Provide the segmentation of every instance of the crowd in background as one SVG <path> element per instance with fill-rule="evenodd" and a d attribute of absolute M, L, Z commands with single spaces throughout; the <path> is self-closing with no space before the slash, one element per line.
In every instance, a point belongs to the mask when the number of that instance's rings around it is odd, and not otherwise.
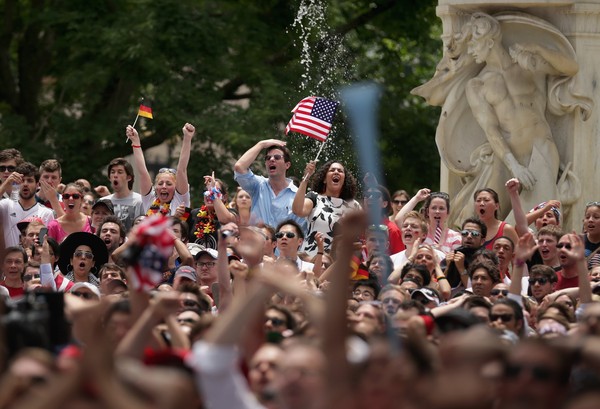
<path fill-rule="evenodd" d="M 317 408 L 595 408 L 600 406 L 600 201 L 573 210 L 573 218 L 582 222 L 580 231 L 563 231 L 561 203 L 553 197 L 531 209 L 523 209 L 518 195 L 522 188 L 517 178 L 506 181 L 514 224 L 498 219 L 498 192 L 485 187 L 474 194 L 472 215 L 454 226 L 448 223 L 452 198 L 446 193 L 423 188 L 412 195 L 402 189 L 393 193 L 369 176 L 360 182 L 339 160 L 307 163 L 301 180 L 290 179 L 291 156 L 283 140 L 260 140 L 239 158 L 233 169 L 238 188 L 230 189 L 215 173 L 204 177 L 203 203 L 191 203 L 187 169 L 195 164 L 189 153 L 196 128 L 188 123 L 183 126 L 181 150 L 176 168 L 163 168 L 152 178 L 146 166 L 141 139 L 133 126 L 126 129 L 134 159 L 114 158 L 107 167 L 108 186 L 93 186 L 85 179 L 63 181 L 60 163 L 53 158 L 34 165 L 17 149 L 0 150 L 0 217 L 2 257 L 0 291 L 2 298 L 0 408 L 270 408 L 274 409 Z M 167 226 L 165 233 L 153 234 L 161 223 Z M 133 192 L 134 179 L 139 182 L 139 192 Z"/>

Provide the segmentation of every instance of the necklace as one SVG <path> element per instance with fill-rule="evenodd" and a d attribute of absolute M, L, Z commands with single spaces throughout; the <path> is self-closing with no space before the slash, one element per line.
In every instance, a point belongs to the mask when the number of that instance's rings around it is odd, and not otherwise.
<path fill-rule="evenodd" d="M 209 213 L 206 206 L 202 206 L 197 214 L 197 222 L 193 233 L 196 238 L 201 239 L 203 238 L 205 234 L 210 234 L 216 232 L 216 217 L 215 213 Z"/>
<path fill-rule="evenodd" d="M 168 216 L 170 213 L 170 202 L 161 204 L 158 198 L 156 198 L 152 203 L 146 214 L 146 216 L 150 216 L 156 214 L 160 212 L 163 216 Z"/>

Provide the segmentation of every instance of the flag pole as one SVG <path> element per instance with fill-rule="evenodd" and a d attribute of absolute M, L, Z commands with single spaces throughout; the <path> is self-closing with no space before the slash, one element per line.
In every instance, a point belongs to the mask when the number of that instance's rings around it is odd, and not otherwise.
<path fill-rule="evenodd" d="M 137 121 L 139 118 L 139 107 L 137 113 L 137 114 L 133 124 L 133 125 L 131 126 L 135 128 Z M 144 99 L 142 96 L 140 103 L 140 104 L 143 103 Z M 126 144 L 129 140 L 129 137 L 126 138 Z"/>
<path fill-rule="evenodd" d="M 318 159 L 326 142 L 327 142 L 327 138 L 326 140 L 322 142 L 320 147 L 314 160 L 312 161 L 317 162 L 318 162 L 319 159 Z M 308 178 L 308 174 L 303 177 L 303 181 L 304 181 Z"/>
<path fill-rule="evenodd" d="M 314 160 L 316 162 L 317 162 L 320 155 L 327 141 L 327 138 L 326 140 L 322 142 L 322 143 Z"/>

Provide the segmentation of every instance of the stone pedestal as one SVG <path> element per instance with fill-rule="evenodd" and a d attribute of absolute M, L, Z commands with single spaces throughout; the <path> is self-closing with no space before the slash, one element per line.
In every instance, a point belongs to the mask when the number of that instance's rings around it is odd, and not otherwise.
<path fill-rule="evenodd" d="M 548 0 L 544 1 L 440 0 L 437 12 L 443 23 L 443 36 L 445 43 L 445 57 L 452 70 L 459 59 L 449 54 L 461 52 L 450 48 L 448 39 L 457 36 L 471 20 L 472 13 L 480 12 L 495 16 L 508 12 L 524 18 L 541 19 L 537 24 L 549 33 L 544 41 L 556 35 L 557 49 L 566 55 L 573 52 L 572 59 L 578 63 L 579 69 L 575 75 L 569 75 L 568 91 L 584 99 L 588 97 L 588 110 L 571 108 L 559 115 L 548 111 L 545 117 L 560 158 L 560 170 L 556 176 L 557 186 L 542 186 L 538 184 L 537 188 L 563 195 L 565 200 L 563 225 L 566 230 L 581 231 L 581 222 L 587 201 L 600 201 L 600 169 L 598 157 L 600 151 L 599 120 L 600 90 L 597 85 L 600 75 L 600 0 L 582 1 Z M 482 120 L 474 121 L 468 130 L 457 125 L 447 127 L 448 115 L 456 115 L 457 108 L 443 109 L 436 138 L 442 159 L 441 190 L 450 193 L 451 197 L 464 196 L 457 204 L 465 209 L 468 194 L 464 188 L 473 179 L 474 166 L 464 163 L 470 160 L 462 151 L 472 154 L 476 149 L 472 143 L 473 135 L 487 137 L 481 125 Z M 455 102 L 464 101 L 466 95 L 440 92 L 440 80 L 435 77 L 425 86 L 430 88 L 415 92 L 425 97 L 430 104 L 448 106 L 448 100 L 454 98 Z M 507 54 L 513 43 L 535 43 L 537 34 L 529 35 L 526 28 L 522 33 L 518 25 L 510 25 L 513 17 L 502 28 Z M 500 161 L 498 150 L 493 153 L 477 153 L 479 159 L 486 155 L 492 161 Z M 444 75 L 444 60 L 442 60 L 436 77 Z M 456 212 L 451 215 L 454 225 L 461 223 Z M 447 132 L 443 137 L 450 138 L 452 143 L 441 141 L 440 132 Z M 534 175 L 539 180 L 549 180 L 542 175 Z M 547 29 L 543 27 L 544 21 L 550 23 L 551 27 Z M 472 77 L 484 72 L 479 68 Z M 507 215 L 510 209 L 505 208 L 502 215 Z M 469 102 L 473 109 L 473 95 Z M 464 49 L 463 54 L 473 54 Z M 546 197 L 545 199 L 557 199 L 557 197 Z M 560 103 L 564 102 L 564 98 L 559 97 Z M 453 135 L 447 135 L 450 128 Z M 504 196 L 506 192 L 497 192 Z M 511 137 L 505 133 L 505 138 Z M 464 210 L 460 216 L 464 217 Z"/>

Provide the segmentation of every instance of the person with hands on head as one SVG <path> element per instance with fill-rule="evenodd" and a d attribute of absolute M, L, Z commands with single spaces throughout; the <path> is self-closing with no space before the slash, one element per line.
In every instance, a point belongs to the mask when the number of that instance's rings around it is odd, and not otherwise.
<path fill-rule="evenodd" d="M 392 274 L 390 274 L 389 281 L 393 283 L 397 282 L 403 267 L 408 263 L 414 262 L 417 251 L 419 247 L 424 241 L 427 236 L 428 226 L 422 215 L 418 212 L 413 210 L 407 213 L 401 227 L 402 235 L 402 239 L 406 249 L 391 256 L 394 267 Z M 437 256 L 441 261 L 447 256 L 442 252 L 434 248 Z"/>
<path fill-rule="evenodd" d="M 174 215 L 178 207 L 183 204 L 186 208 L 190 206 L 190 198 L 187 171 L 190 155 L 192 139 L 195 133 L 195 128 L 191 123 L 186 123 L 183 128 L 183 139 L 178 164 L 176 170 L 166 168 L 160 169 L 155 178 L 155 183 L 153 184 L 145 162 L 139 135 L 136 129 L 129 125 L 126 129 L 126 135 L 132 141 L 132 145 L 135 167 L 139 176 L 140 192 L 142 196 L 143 210 L 148 215 L 160 213 L 166 216 L 170 215 Z"/>
<path fill-rule="evenodd" d="M 318 244 L 316 238 L 316 233 L 321 233 L 325 244 L 324 250 L 329 251 L 332 243 L 334 227 L 346 211 L 360 209 L 360 204 L 354 199 L 356 192 L 356 181 L 352 174 L 346 169 L 340 161 L 331 160 L 322 165 L 315 174 L 316 162 L 312 161 L 306 165 L 304 176 L 296 193 L 292 206 L 293 213 L 300 217 L 308 218 L 308 229 L 302 250 L 312 256 L 318 253 Z M 310 181 L 312 190 L 307 195 L 307 189 Z"/>
<path fill-rule="evenodd" d="M 292 205 L 297 189 L 292 180 L 286 177 L 287 172 L 291 165 L 291 157 L 284 141 L 273 139 L 261 140 L 241 156 L 235 164 L 234 169 L 234 179 L 244 190 L 250 194 L 252 201 L 252 213 L 259 221 L 275 227 L 283 221 L 290 218 L 297 222 L 304 231 L 306 227 L 306 219 L 293 214 Z M 255 175 L 249 168 L 263 150 L 265 151 L 265 165 L 267 169 L 267 177 Z"/>
<path fill-rule="evenodd" d="M 461 238 L 460 233 L 451 229 L 446 226 L 447 219 L 450 211 L 450 199 L 448 194 L 444 192 L 431 192 L 429 188 L 421 188 L 397 214 L 395 220 L 398 227 L 402 229 L 407 214 L 413 210 L 419 202 L 425 201 L 423 206 L 425 219 L 428 223 L 428 230 L 427 235 L 423 243 L 432 245 L 436 249 L 446 254 L 457 248 L 461 242 Z"/>

